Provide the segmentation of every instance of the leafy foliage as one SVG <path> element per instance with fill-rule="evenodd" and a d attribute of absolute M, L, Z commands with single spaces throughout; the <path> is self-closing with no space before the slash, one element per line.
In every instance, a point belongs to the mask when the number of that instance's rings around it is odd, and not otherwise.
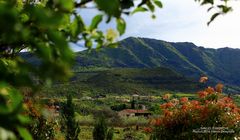
<path fill-rule="evenodd" d="M 27 132 L 25 126 L 30 122 L 29 118 L 22 114 L 22 112 L 24 109 L 22 104 L 22 97 L 20 93 L 11 86 L 8 84 L 1 82 L 0 85 L 0 116 L 1 120 L 0 121 L 1 127 L 6 129 L 6 131 L 10 131 L 9 133 L 12 131 L 16 131 L 19 133 L 20 137 L 27 140 L 27 139 L 31 139 L 31 136 L 28 131 Z"/>
<path fill-rule="evenodd" d="M 220 15 L 223 15 L 228 13 L 232 11 L 233 10 L 231 6 L 230 7 L 228 3 L 232 1 L 230 0 L 215 1 L 217 0 L 213 1 L 215 0 L 194 0 L 200 2 L 202 6 L 203 5 L 210 5 L 210 8 L 209 6 L 208 11 L 213 11 L 214 9 L 218 9 L 217 10 L 212 16 L 210 19 L 210 21 L 206 24 L 210 25 L 210 23 L 212 23 L 215 19 L 217 17 Z"/>
<path fill-rule="evenodd" d="M 78 2 L 71 0 L 66 1 L 62 0 L 11 0 L 0 0 L 0 15 L 1 19 L 0 26 L 0 69 L 1 75 L 0 80 L 3 91 L 0 96 L 1 100 L 2 113 L 0 115 L 3 120 L 0 126 L 11 131 L 18 130 L 21 136 L 26 136 L 26 139 L 31 139 L 23 127 L 23 124 L 26 123 L 24 117 L 20 114 L 22 111 L 21 94 L 16 90 L 20 87 L 31 87 L 34 93 L 38 89 L 38 85 L 49 83 L 53 80 L 65 80 L 71 76 L 70 67 L 72 66 L 74 55 L 69 46 L 69 42 L 85 41 L 86 47 L 91 48 L 94 41 L 100 47 L 110 45 L 115 41 L 115 34 L 108 31 L 106 35 L 101 31 L 97 29 L 98 25 L 101 21 L 103 15 L 108 18 L 107 22 L 111 21 L 112 18 L 119 19 L 120 23 L 118 29 L 120 34 L 124 33 L 125 27 L 124 21 L 121 17 L 123 13 L 127 14 L 134 6 L 134 3 L 130 0 L 115 0 L 104 2 L 101 0 L 91 1 L 93 0 L 82 0 Z M 102 16 L 95 17 L 90 27 L 86 25 L 80 15 L 76 11 L 77 8 L 85 8 L 90 3 L 96 5 L 96 9 L 104 12 Z M 30 63 L 22 58 L 19 54 L 22 51 L 27 51 L 36 56 L 40 61 L 37 66 Z M 144 1 L 138 7 L 146 5 Z M 12 104 L 7 105 L 7 102 L 11 102 Z M 152 3 L 150 0 L 148 3 Z"/>

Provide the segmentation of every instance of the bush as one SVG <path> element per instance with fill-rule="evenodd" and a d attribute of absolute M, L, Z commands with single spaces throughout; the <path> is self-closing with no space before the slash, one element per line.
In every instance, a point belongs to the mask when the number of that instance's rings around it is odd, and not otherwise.
<path fill-rule="evenodd" d="M 233 139 L 240 134 L 240 110 L 230 97 L 227 97 L 222 94 L 222 85 L 218 84 L 215 88 L 209 87 L 204 90 L 199 92 L 198 95 L 199 95 L 198 100 L 189 101 L 187 97 L 184 97 L 179 100 L 175 99 L 163 104 L 160 106 L 164 113 L 159 117 L 151 121 L 152 127 L 146 129 L 146 131 L 152 133 L 152 139 L 158 140 L 161 139 Z"/>
<path fill-rule="evenodd" d="M 136 117 L 122 117 L 123 123 L 122 125 L 126 127 L 135 126 L 147 126 L 149 122 L 149 120 L 148 119 L 144 117 L 138 117 L 140 116 Z"/>
<path fill-rule="evenodd" d="M 95 121 L 92 115 L 84 116 L 77 114 L 76 118 L 78 122 L 81 126 L 93 126 Z"/>
<path fill-rule="evenodd" d="M 93 114 L 94 118 L 98 119 L 99 117 L 100 116 L 108 120 L 109 124 L 117 126 L 121 125 L 121 121 L 122 123 L 121 119 L 117 113 L 113 111 L 109 108 L 103 107 L 105 108 L 93 110 Z"/>

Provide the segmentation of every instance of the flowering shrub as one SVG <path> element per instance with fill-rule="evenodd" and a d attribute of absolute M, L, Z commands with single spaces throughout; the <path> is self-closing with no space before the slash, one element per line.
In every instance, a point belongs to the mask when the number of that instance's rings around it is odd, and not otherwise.
<path fill-rule="evenodd" d="M 159 106 L 163 110 L 163 114 L 158 118 L 151 120 L 151 127 L 144 129 L 148 132 L 152 134 L 151 138 L 156 140 L 169 139 L 232 139 L 240 135 L 240 108 L 235 104 L 231 98 L 226 96 L 222 94 L 223 84 L 217 84 L 215 88 L 209 87 L 202 91 L 198 92 L 198 99 L 189 101 L 187 97 L 185 97 L 178 99 L 173 99 Z"/>
<path fill-rule="evenodd" d="M 31 118 L 32 122 L 32 123 L 28 125 L 28 129 L 34 139 L 41 140 L 51 140 L 55 138 L 55 132 L 56 134 L 59 130 L 60 131 L 56 117 L 55 112 L 55 108 L 52 106 L 48 106 L 46 105 L 44 106 L 40 104 L 34 103 L 32 99 L 28 99 L 24 101 L 24 103 L 26 110 L 26 115 L 27 115 Z"/>

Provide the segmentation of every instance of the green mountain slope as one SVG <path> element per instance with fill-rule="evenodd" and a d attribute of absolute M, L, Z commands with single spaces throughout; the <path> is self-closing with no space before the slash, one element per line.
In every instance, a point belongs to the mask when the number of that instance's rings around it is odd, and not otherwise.
<path fill-rule="evenodd" d="M 197 78 L 203 75 L 209 76 L 213 81 L 231 85 L 240 86 L 240 49 L 223 48 L 221 49 L 209 49 L 201 47 L 197 47 L 196 45 L 187 42 L 183 43 L 175 43 L 167 42 L 159 40 L 142 38 L 135 38 L 131 37 L 121 41 L 118 48 L 104 48 L 97 52 L 93 50 L 89 53 L 86 51 L 78 52 L 77 57 L 77 63 L 75 68 L 79 66 L 90 66 L 113 67 L 140 68 L 147 68 L 166 67 L 176 71 L 186 76 Z"/>
<path fill-rule="evenodd" d="M 43 92 L 45 96 L 61 96 L 71 92 L 77 97 L 81 97 L 83 94 L 91 96 L 103 94 L 119 94 L 117 95 L 126 94 L 130 95 L 133 94 L 139 94 L 146 95 L 159 94 L 163 93 L 167 91 L 186 92 L 195 92 L 203 88 L 205 86 L 202 84 L 200 84 L 192 79 L 187 78 L 167 68 L 86 68 L 76 71 L 74 76 L 69 82 L 63 83 L 55 84 L 50 88 L 46 88 L 44 92 Z M 45 95 L 49 92 L 50 94 Z"/>

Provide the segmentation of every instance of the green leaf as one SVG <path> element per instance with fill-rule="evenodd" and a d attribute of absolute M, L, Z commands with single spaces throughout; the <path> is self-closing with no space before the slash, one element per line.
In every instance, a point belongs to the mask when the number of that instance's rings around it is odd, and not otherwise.
<path fill-rule="evenodd" d="M 61 7 L 63 10 L 72 11 L 74 7 L 74 4 L 72 0 L 58 0 L 59 4 L 60 2 Z"/>
<path fill-rule="evenodd" d="M 220 8 L 223 13 L 226 13 L 232 10 L 232 8 L 225 5 L 219 5 L 216 7 Z"/>
<path fill-rule="evenodd" d="M 70 27 L 70 31 L 73 37 L 76 37 L 77 36 L 78 28 L 78 20 L 75 18 L 73 22 L 71 23 Z"/>
<path fill-rule="evenodd" d="M 202 0 L 204 1 L 200 4 L 203 5 L 209 4 L 213 5 L 214 4 L 214 0 Z"/>
<path fill-rule="evenodd" d="M 155 8 L 151 1 L 148 1 L 146 4 L 150 11 L 153 12 L 155 11 Z"/>
<path fill-rule="evenodd" d="M 126 23 L 122 18 L 118 18 L 120 19 L 117 19 L 117 29 L 120 35 L 124 34 L 124 33 L 126 29 Z"/>
<path fill-rule="evenodd" d="M 96 3 L 99 9 L 103 11 L 110 16 L 113 16 L 118 18 L 119 16 L 120 18 L 121 13 L 120 8 L 120 4 L 119 0 L 95 0 Z"/>
<path fill-rule="evenodd" d="M 156 15 L 152 14 L 151 18 L 154 19 L 156 19 Z"/>
<path fill-rule="evenodd" d="M 103 15 L 96 15 L 92 20 L 91 24 L 89 28 L 91 30 L 92 30 L 98 27 L 98 24 L 102 21 L 103 17 Z"/>
<path fill-rule="evenodd" d="M 88 40 L 85 41 L 85 47 L 90 48 L 91 48 L 93 44 L 92 45 L 92 41 L 88 39 Z"/>
<path fill-rule="evenodd" d="M 17 129 L 20 135 L 23 140 L 33 140 L 32 136 L 31 135 L 26 128 L 21 127 L 17 127 Z"/>
<path fill-rule="evenodd" d="M 210 20 L 207 24 L 207 25 L 211 25 L 210 24 L 215 18 L 221 14 L 222 13 L 216 13 L 213 15 L 212 16 Z"/>
<path fill-rule="evenodd" d="M 134 2 L 131 0 L 122 0 L 121 3 L 121 8 L 124 9 L 128 9 L 134 6 Z"/>
<path fill-rule="evenodd" d="M 211 7 L 207 9 L 207 12 L 211 11 L 214 7 L 215 6 L 211 6 Z"/>
<path fill-rule="evenodd" d="M 19 121 L 23 124 L 26 124 L 31 122 L 31 119 L 26 116 L 25 116 L 18 114 L 17 117 Z"/>
<path fill-rule="evenodd" d="M 84 28 L 84 24 L 81 18 L 77 16 L 77 18 L 76 16 L 74 20 L 71 24 L 70 27 L 70 31 L 72 35 L 72 36 L 76 38 L 79 34 L 80 33 L 82 32 Z"/>
<path fill-rule="evenodd" d="M 134 14 L 138 12 L 145 12 L 149 10 L 143 7 L 138 7 L 130 14 Z"/>
<path fill-rule="evenodd" d="M 158 6 L 160 8 L 164 7 L 163 6 L 161 1 L 155 0 L 154 0 L 154 4 Z"/>
<path fill-rule="evenodd" d="M 20 93 L 15 89 L 7 84 L 3 83 L 0 83 L 0 95 L 2 99 L 1 100 L 2 102 L 6 101 L 10 103 L 6 104 L 8 105 L 0 104 L 0 114 L 5 114 L 18 112 L 21 109 L 22 105 L 22 97 Z"/>
<path fill-rule="evenodd" d="M 10 95 L 9 98 L 11 102 L 11 110 L 14 111 L 19 110 L 21 108 L 22 102 L 22 98 L 23 98 L 21 94 L 16 90 L 12 88 L 10 91 L 12 93 L 8 94 Z"/>
<path fill-rule="evenodd" d="M 29 21 L 29 16 L 26 14 L 21 14 L 20 17 L 21 21 L 24 23 L 28 21 Z"/>

